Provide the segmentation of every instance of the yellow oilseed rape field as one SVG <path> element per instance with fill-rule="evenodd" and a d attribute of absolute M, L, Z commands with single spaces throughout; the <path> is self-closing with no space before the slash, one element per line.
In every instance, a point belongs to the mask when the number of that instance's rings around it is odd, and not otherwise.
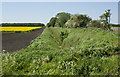
<path fill-rule="evenodd" d="M 31 30 L 43 28 L 41 27 L 0 27 L 0 31 L 30 31 Z"/>

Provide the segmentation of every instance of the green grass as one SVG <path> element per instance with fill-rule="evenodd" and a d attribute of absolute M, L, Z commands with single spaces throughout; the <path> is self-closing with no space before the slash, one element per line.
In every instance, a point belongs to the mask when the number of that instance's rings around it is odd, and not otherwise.
<path fill-rule="evenodd" d="M 120 51 L 118 47 L 118 35 L 117 31 L 108 31 L 96 28 L 60 28 L 54 27 L 56 28 L 46 28 L 42 34 L 42 35 L 33 40 L 29 46 L 25 49 L 12 53 L 2 54 L 2 75 L 117 75 L 119 74 L 118 70 L 119 68 L 118 61 L 119 63 L 118 55 L 114 55 L 110 57 L 105 57 L 108 55 L 116 53 L 120 53 Z M 60 34 L 63 33 L 62 35 Z"/>

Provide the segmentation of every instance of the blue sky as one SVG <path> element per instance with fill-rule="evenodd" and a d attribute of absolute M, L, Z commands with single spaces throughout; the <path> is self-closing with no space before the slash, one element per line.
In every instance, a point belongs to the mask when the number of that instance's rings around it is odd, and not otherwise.
<path fill-rule="evenodd" d="M 93 19 L 99 19 L 99 16 L 104 13 L 105 10 L 110 9 L 111 9 L 112 16 L 111 17 L 111 23 L 118 23 L 118 3 L 116 2 L 3 2 L 2 5 L 2 22 L 36 22 L 36 23 L 38 22 L 43 23 L 45 24 L 49 22 L 50 18 L 56 15 L 57 13 L 62 12 L 67 12 L 73 14 L 86 14 L 92 18 Z"/>

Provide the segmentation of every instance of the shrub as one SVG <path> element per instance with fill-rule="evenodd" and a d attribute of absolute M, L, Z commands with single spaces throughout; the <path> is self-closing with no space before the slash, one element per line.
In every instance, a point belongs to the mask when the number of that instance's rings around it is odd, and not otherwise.
<path fill-rule="evenodd" d="M 65 26 L 69 28 L 70 27 L 74 28 L 81 27 L 86 27 L 87 23 L 92 20 L 91 19 L 91 18 L 86 15 L 81 15 L 78 14 L 71 16 L 71 18 L 67 21 L 65 25 L 67 25 Z"/>
<path fill-rule="evenodd" d="M 100 22 L 100 20 L 94 20 L 90 22 L 87 24 L 87 27 L 96 27 L 100 28 L 102 25 Z"/>

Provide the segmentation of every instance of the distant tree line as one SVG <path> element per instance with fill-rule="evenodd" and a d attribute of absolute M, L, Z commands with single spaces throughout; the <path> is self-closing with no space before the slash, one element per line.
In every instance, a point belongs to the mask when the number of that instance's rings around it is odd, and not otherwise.
<path fill-rule="evenodd" d="M 2 23 L 2 26 L 5 27 L 41 27 L 46 26 L 44 24 L 40 23 Z"/>
<path fill-rule="evenodd" d="M 120 27 L 120 24 L 111 24 L 112 27 Z"/>
<path fill-rule="evenodd" d="M 69 13 L 62 12 L 57 14 L 56 16 L 51 18 L 49 22 L 48 24 L 47 22 L 47 26 L 50 27 L 63 27 L 70 28 L 85 27 L 96 27 L 105 29 L 110 30 L 110 28 L 112 25 L 110 23 L 110 15 L 111 17 L 110 9 L 109 9 L 104 12 L 106 13 L 103 13 L 100 17 L 99 15 L 100 19 L 101 20 L 92 20 L 92 18 L 90 18 L 90 17 L 86 15 L 78 14 L 72 15 Z"/>

